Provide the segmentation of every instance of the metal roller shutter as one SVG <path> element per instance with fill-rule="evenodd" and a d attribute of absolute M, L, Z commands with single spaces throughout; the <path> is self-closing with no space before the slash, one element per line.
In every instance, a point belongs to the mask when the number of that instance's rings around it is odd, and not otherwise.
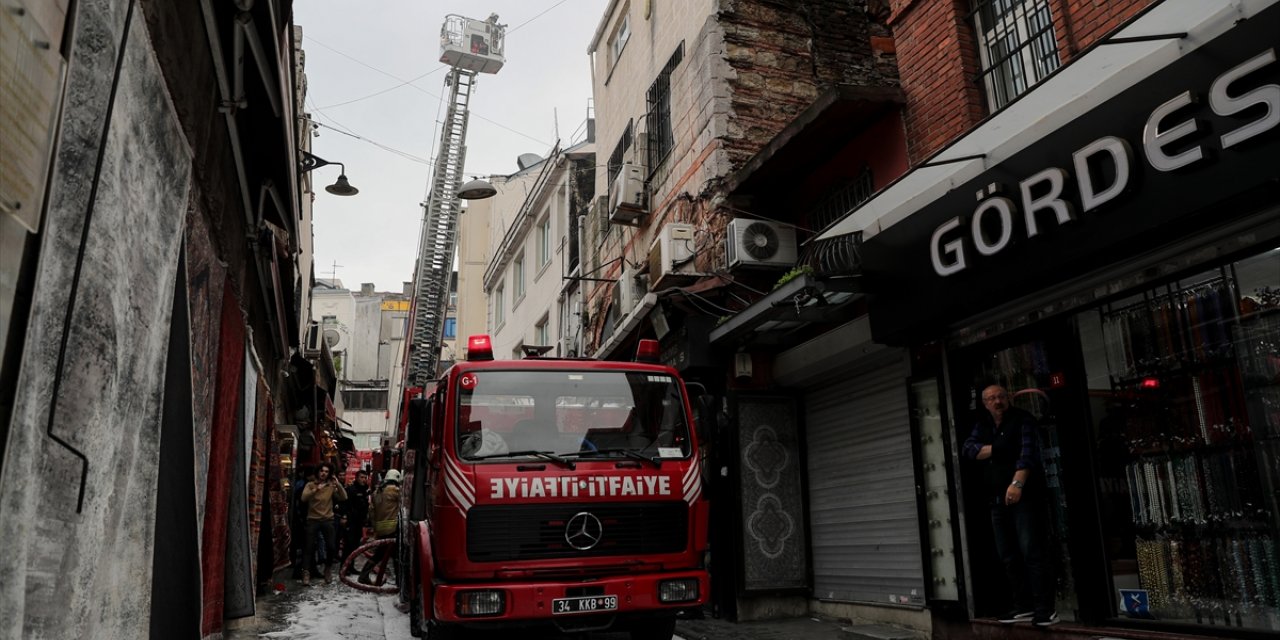
<path fill-rule="evenodd" d="M 823 600 L 900 604 L 924 606 L 924 585 L 906 379 L 905 360 L 901 351 L 893 350 L 858 368 L 860 373 L 845 376 L 805 395 L 814 596 Z"/>

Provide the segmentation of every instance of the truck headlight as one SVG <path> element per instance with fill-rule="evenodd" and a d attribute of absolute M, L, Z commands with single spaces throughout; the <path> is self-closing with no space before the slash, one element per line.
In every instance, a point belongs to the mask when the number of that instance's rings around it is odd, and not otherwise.
<path fill-rule="evenodd" d="M 457 614 L 464 617 L 489 616 L 503 614 L 505 607 L 505 599 L 503 591 L 490 590 L 460 591 L 456 596 Z"/>
<path fill-rule="evenodd" d="M 659 583 L 659 600 L 663 603 L 669 603 L 695 601 L 699 598 L 699 581 L 695 578 L 687 578 L 683 579 L 665 580 Z"/>

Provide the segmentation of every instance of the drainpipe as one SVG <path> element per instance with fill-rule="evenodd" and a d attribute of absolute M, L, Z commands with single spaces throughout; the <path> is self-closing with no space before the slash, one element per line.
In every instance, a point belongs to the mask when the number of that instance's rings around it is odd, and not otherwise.
<path fill-rule="evenodd" d="M 253 263 L 259 283 L 259 289 L 266 314 L 269 320 L 274 316 L 274 305 L 267 292 L 267 279 L 262 266 L 262 249 L 257 237 L 258 228 L 252 203 L 252 196 L 248 182 L 236 115 L 241 105 L 235 101 L 224 60 L 222 44 L 219 38 L 215 14 L 211 0 L 200 0 L 209 45 L 219 89 L 219 109 L 224 115 L 228 129 L 241 199 L 241 209 L 245 219 L 247 240 L 254 256 Z M 279 343 L 279 333 L 273 330 L 268 332 L 276 353 L 285 354 L 286 346 Z M 237 0 L 237 7 L 245 12 L 253 6 L 253 0 Z M 236 65 L 242 65 L 243 59 L 239 58 Z M 283 322 L 282 318 L 276 318 L 276 323 Z"/>

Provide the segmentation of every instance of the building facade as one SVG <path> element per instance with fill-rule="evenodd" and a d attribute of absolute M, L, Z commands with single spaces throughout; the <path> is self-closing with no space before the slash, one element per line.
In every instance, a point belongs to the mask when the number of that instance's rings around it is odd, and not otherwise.
<path fill-rule="evenodd" d="M 910 451 L 906 411 L 869 387 L 861 396 L 862 413 L 847 413 L 842 406 L 855 395 L 830 384 L 819 394 L 812 382 L 834 382 L 832 375 L 787 375 L 780 354 L 865 312 L 846 272 L 817 284 L 805 242 L 859 199 L 890 183 L 906 169 L 905 137 L 892 40 L 879 2 L 729 2 L 643 3 L 612 2 L 590 45 L 603 174 L 596 179 L 596 207 L 587 225 L 586 262 L 599 269 L 605 282 L 592 282 L 587 297 L 589 353 L 602 358 L 630 358 L 638 338 L 659 338 L 663 359 L 715 397 L 723 419 L 708 428 L 706 455 L 712 475 L 713 543 L 713 598 L 718 614 L 742 620 L 817 612 L 858 618 L 863 612 L 850 603 L 887 603 L 864 617 L 928 629 L 928 622 L 901 615 L 901 607 L 917 605 L 923 588 L 918 523 L 909 487 L 893 486 L 891 498 L 858 501 L 875 468 L 848 464 L 859 442 L 840 435 L 866 420 L 873 433 L 897 433 L 881 447 L 858 454 L 880 458 Z M 795 361 L 812 366 L 841 354 L 834 344 Z M 899 460 L 889 479 L 910 473 L 905 460 Z M 846 526 L 861 519 L 878 524 L 872 529 Z"/>
<path fill-rule="evenodd" d="M 490 177 L 498 192 L 485 208 L 490 214 L 488 244 L 484 253 L 489 256 L 482 278 L 489 315 L 489 330 L 495 354 L 518 359 L 529 353 L 553 356 L 575 356 L 581 352 L 582 338 L 580 270 L 578 251 L 580 219 L 586 214 L 596 163 L 593 142 L 587 140 L 564 149 L 556 148 L 544 159 L 522 156 L 523 169 L 509 177 Z M 471 258 L 460 256 L 460 262 Z"/>
<path fill-rule="evenodd" d="M 176 4 L 142 1 L 30 2 L 7 2 L 1 29 L 7 53 L 0 65 L 6 92 L 0 141 L 7 158 L 0 184 L 0 337 L 5 345 L 0 367 L 0 422 L 5 425 L 0 463 L 0 528 L 10 550 L 0 562 L 0 637 L 202 638 L 222 635 L 227 620 L 253 615 L 255 590 L 288 560 L 287 478 L 279 455 L 287 433 L 312 433 L 312 451 L 330 442 L 322 373 L 298 355 L 307 310 L 300 302 L 311 285 L 309 183 L 302 177 L 301 98 L 306 87 L 289 2 L 267 0 L 236 7 L 214 2 Z"/>
<path fill-rule="evenodd" d="M 357 450 L 369 451 L 380 448 L 385 438 L 394 436 L 396 420 L 395 402 L 392 393 L 402 369 L 399 365 L 404 352 L 405 333 L 410 309 L 409 295 L 404 292 L 378 292 L 373 283 L 362 283 L 359 292 L 347 290 L 339 280 L 319 279 L 312 293 L 312 312 L 320 338 L 332 355 L 339 387 L 338 416 L 349 431 Z"/>
<path fill-rule="evenodd" d="M 1271 556 L 1277 535 L 1271 314 L 1277 278 L 1275 212 L 1276 83 L 1274 3 L 1078 2 L 1043 0 L 903 1 L 841 3 L 800 2 L 610 3 L 590 46 L 602 159 L 584 261 L 608 274 L 587 291 L 589 354 L 625 358 L 639 337 L 659 338 L 665 359 L 717 397 L 723 412 L 705 451 L 713 477 L 715 603 L 720 613 L 741 619 L 813 612 L 901 626 L 936 637 L 998 634 L 1007 596 L 975 464 L 961 455 L 986 385 L 1003 384 L 1039 420 L 1038 441 L 1046 478 L 1058 612 L 1075 633 L 1131 638 L 1153 629 L 1258 638 L 1276 629 Z"/>

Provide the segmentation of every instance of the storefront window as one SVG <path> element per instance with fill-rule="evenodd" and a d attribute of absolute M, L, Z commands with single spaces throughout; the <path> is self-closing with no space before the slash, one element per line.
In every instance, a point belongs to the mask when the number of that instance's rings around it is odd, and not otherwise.
<path fill-rule="evenodd" d="M 1094 433 L 1100 518 L 1117 616 L 1194 624 L 1280 630 L 1280 508 L 1276 505 L 1280 489 L 1280 248 L 1181 280 L 1081 314 L 1077 317 L 1089 386 Z"/>

